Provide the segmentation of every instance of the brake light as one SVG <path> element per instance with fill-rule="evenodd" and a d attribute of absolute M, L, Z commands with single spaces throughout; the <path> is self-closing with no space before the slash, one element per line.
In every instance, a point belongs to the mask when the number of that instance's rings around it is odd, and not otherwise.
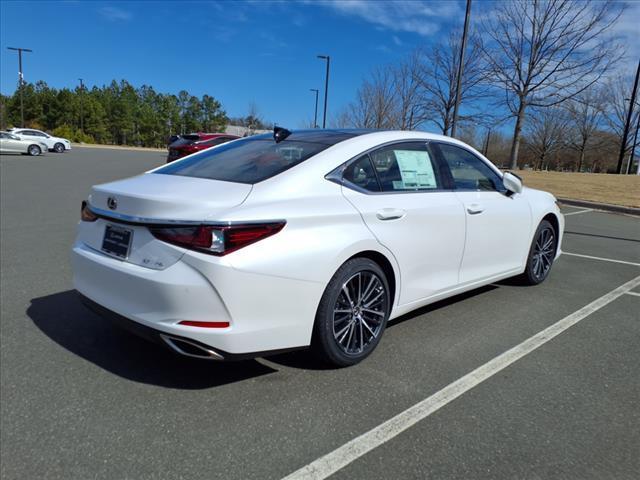
<path fill-rule="evenodd" d="M 97 220 L 98 216 L 93 213 L 88 206 L 88 204 L 86 201 L 82 201 L 81 212 L 81 221 L 89 222 L 93 222 Z"/>
<path fill-rule="evenodd" d="M 150 231 L 157 239 L 186 248 L 218 256 L 222 256 L 247 246 L 277 233 L 285 226 L 285 222 L 274 222 L 261 224 L 222 226 L 210 226 L 204 225 L 189 227 L 151 227 Z"/>

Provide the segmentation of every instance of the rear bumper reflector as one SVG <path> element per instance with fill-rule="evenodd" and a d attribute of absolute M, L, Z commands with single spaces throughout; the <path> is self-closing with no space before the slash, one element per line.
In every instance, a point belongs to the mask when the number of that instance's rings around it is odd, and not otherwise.
<path fill-rule="evenodd" d="M 204 328 L 226 328 L 230 326 L 229 322 L 204 321 L 192 321 L 184 320 L 179 322 L 179 325 Z"/>

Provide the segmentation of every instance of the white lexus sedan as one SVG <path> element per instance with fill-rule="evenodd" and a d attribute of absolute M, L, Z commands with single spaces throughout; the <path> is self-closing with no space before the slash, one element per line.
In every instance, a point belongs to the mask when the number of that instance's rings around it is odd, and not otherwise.
<path fill-rule="evenodd" d="M 326 362 L 340 367 L 355 364 L 371 353 L 382 337 L 387 321 L 430 303 L 510 277 L 519 276 L 523 283 L 533 285 L 544 281 L 559 253 L 564 221 L 552 194 L 524 187 L 516 174 L 502 173 L 474 149 L 455 139 L 423 132 L 330 130 L 290 131 L 277 127 L 273 133 L 232 141 L 131 178 L 95 186 L 83 206 L 72 255 L 74 284 L 87 305 L 134 331 L 187 356 L 223 360 L 253 357 L 284 350 L 311 346 Z"/>
<path fill-rule="evenodd" d="M 22 139 L 42 143 L 46 145 L 48 150 L 58 153 L 62 153 L 71 149 L 71 142 L 67 139 L 53 136 L 43 131 L 33 129 L 17 128 L 13 128 L 9 130 L 12 134 L 19 136 Z"/>

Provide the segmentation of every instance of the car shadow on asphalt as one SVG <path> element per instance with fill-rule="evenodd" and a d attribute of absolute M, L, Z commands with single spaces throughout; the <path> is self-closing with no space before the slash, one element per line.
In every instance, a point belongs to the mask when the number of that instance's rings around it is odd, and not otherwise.
<path fill-rule="evenodd" d="M 116 375 L 137 382 L 178 389 L 205 389 L 219 386 L 277 372 L 277 370 L 253 360 L 219 363 L 180 356 L 118 328 L 85 307 L 74 290 L 67 291 L 32 299 L 26 313 L 40 330 L 52 340 L 69 351 Z"/>

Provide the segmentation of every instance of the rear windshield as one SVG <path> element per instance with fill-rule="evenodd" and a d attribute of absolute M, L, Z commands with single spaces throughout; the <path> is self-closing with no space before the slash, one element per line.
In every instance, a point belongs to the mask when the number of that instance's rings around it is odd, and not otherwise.
<path fill-rule="evenodd" d="M 194 143 L 194 141 L 187 139 L 183 138 L 179 138 L 173 142 L 168 146 L 171 148 L 178 147 L 180 146 Z"/>
<path fill-rule="evenodd" d="M 270 135 L 260 135 L 221 145 L 212 149 L 205 150 L 184 160 L 169 164 L 153 173 L 177 175 L 240 183 L 253 184 L 270 178 L 304 161 L 331 146 L 331 144 L 289 140 L 276 143 Z"/>

